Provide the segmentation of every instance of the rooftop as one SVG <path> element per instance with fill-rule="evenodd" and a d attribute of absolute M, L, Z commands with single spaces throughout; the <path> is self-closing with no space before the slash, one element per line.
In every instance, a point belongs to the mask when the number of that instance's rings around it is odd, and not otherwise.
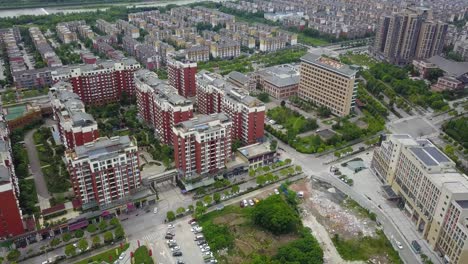
<path fill-rule="evenodd" d="M 456 203 L 459 204 L 460 207 L 464 209 L 468 209 L 468 200 L 457 200 Z"/>
<path fill-rule="evenodd" d="M 442 163 L 450 162 L 450 159 L 449 159 L 439 150 L 435 147 L 431 146 L 427 146 L 427 147 L 423 145 L 422 147 L 413 147 L 409 149 L 415 154 L 418 159 L 422 161 L 425 165 L 430 166 L 436 166 Z"/>
<path fill-rule="evenodd" d="M 186 131 L 194 130 L 199 131 L 204 131 L 216 126 L 218 126 L 223 123 L 231 122 L 231 120 L 223 113 L 215 113 L 217 114 L 205 115 L 200 115 L 191 119 L 187 121 L 182 122 L 176 125 L 177 128 L 180 128 L 185 130 Z"/>
<path fill-rule="evenodd" d="M 329 57 L 327 57 L 311 53 L 309 53 L 301 57 L 301 61 L 316 65 L 327 70 L 332 71 L 341 75 L 344 75 L 348 77 L 354 77 L 357 72 L 357 69 L 355 69 L 348 65 L 344 64 L 341 63 Z"/>
<path fill-rule="evenodd" d="M 468 62 L 459 62 L 448 60 L 440 56 L 436 55 L 428 59 L 428 61 L 434 64 L 439 68 L 441 69 L 449 75 L 451 76 L 458 77 L 466 73 L 468 73 Z"/>
<path fill-rule="evenodd" d="M 299 82 L 299 70 L 297 66 L 289 64 L 274 66 L 266 68 L 263 70 L 259 71 L 259 75 L 263 76 L 264 80 L 278 87 L 284 87 L 300 83 Z"/>
<path fill-rule="evenodd" d="M 272 152 L 276 152 L 273 150 L 271 150 L 269 144 L 263 143 L 257 143 L 255 144 L 249 145 L 238 149 L 238 151 L 239 153 L 247 158 L 255 157 L 261 155 L 267 154 Z"/>
<path fill-rule="evenodd" d="M 132 146 L 132 142 L 128 136 L 119 136 L 111 138 L 102 137 L 91 143 L 76 147 L 74 153 L 76 154 L 74 158 L 85 158 L 87 157 L 91 159 L 98 159 L 118 152 L 125 148 Z"/>

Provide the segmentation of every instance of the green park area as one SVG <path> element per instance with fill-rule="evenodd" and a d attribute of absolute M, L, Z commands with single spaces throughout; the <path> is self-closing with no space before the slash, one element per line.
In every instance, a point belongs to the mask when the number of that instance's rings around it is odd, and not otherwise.
<path fill-rule="evenodd" d="M 307 53 L 306 49 L 302 48 L 290 48 L 266 54 L 255 54 L 251 56 L 247 56 L 243 55 L 239 57 L 235 58 L 231 60 L 211 60 L 207 62 L 199 62 L 197 66 L 199 70 L 205 70 L 213 72 L 216 71 L 222 75 L 226 75 L 232 71 L 237 71 L 243 73 L 254 71 L 252 63 L 261 64 L 267 67 L 281 64 L 299 62 L 301 57 Z"/>
<path fill-rule="evenodd" d="M 141 246 L 135 251 L 134 255 L 135 263 L 142 264 L 153 264 L 154 262 L 151 256 L 150 256 L 148 248 L 145 246 Z"/>
<path fill-rule="evenodd" d="M 323 253 L 318 242 L 311 234 L 311 230 L 303 227 L 297 209 L 296 193 L 291 191 L 288 195 L 273 195 L 261 201 L 253 207 L 240 208 L 234 205 L 225 207 L 222 211 L 214 211 L 200 217 L 198 221 L 203 228 L 203 232 L 207 241 L 218 260 L 222 263 L 280 264 L 287 263 L 300 263 L 311 264 L 323 263 Z"/>
<path fill-rule="evenodd" d="M 128 249 L 130 244 L 126 244 L 121 247 L 119 246 L 108 250 L 104 252 L 83 260 L 76 263 L 74 264 L 81 264 L 98 263 L 102 263 L 100 262 L 105 261 L 111 263 L 112 263 L 117 260 L 121 253 Z"/>
<path fill-rule="evenodd" d="M 340 61 L 346 64 L 353 65 L 365 66 L 369 67 L 374 65 L 377 63 L 374 59 L 369 56 L 365 54 L 360 54 L 349 52 L 348 53 L 341 55 L 340 56 Z"/>
<path fill-rule="evenodd" d="M 265 129 L 274 136 L 293 147 L 300 152 L 305 153 L 318 153 L 342 147 L 354 140 L 370 137 L 383 130 L 387 113 L 386 108 L 382 106 L 379 102 L 371 97 L 366 93 L 360 96 L 366 100 L 366 106 L 362 109 L 363 115 L 357 119 L 350 117 L 335 118 L 335 123 L 332 127 L 333 132 L 330 136 L 325 138 L 317 134 L 303 136 L 299 136 L 300 133 L 316 129 L 318 127 L 314 119 L 308 119 L 286 107 L 282 106 L 268 110 L 267 116 L 272 119 L 284 127 L 280 129 L 271 125 L 266 125 Z"/>

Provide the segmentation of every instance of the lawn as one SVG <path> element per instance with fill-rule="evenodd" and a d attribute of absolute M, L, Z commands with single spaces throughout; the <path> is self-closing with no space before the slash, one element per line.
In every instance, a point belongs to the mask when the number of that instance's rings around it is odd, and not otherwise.
<path fill-rule="evenodd" d="M 129 248 L 129 244 L 125 244 L 121 250 L 120 246 L 116 247 L 91 257 L 75 263 L 76 264 L 86 264 L 94 262 L 101 263 L 102 261 L 106 261 L 107 262 L 112 261 L 112 262 L 118 259 L 118 257 L 121 253 Z"/>
<path fill-rule="evenodd" d="M 277 124 L 281 125 L 289 131 L 287 132 L 295 135 L 315 129 L 318 127 L 316 120 L 312 119 L 307 119 L 303 116 L 297 112 L 290 109 L 286 107 L 280 107 L 276 107 L 272 109 L 268 110 L 267 115 L 269 118 L 275 120 Z"/>
<path fill-rule="evenodd" d="M 365 54 L 356 54 L 349 52 L 345 54 L 340 56 L 340 60 L 344 63 L 349 64 L 353 64 L 357 65 L 370 67 L 374 65 L 375 65 L 376 61 L 372 58 L 369 56 Z"/>
<path fill-rule="evenodd" d="M 140 264 L 153 264 L 154 262 L 151 256 L 149 256 L 148 248 L 145 246 L 141 246 L 135 251 L 134 256 L 134 262 Z"/>
<path fill-rule="evenodd" d="M 303 33 L 299 33 L 298 36 L 298 42 L 301 43 L 308 45 L 314 46 L 316 47 L 325 45 L 330 43 L 326 41 L 325 40 L 308 36 Z"/>

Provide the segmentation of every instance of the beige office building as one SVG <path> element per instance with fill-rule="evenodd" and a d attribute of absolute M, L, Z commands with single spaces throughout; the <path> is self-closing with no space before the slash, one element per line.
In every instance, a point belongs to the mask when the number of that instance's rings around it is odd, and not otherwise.
<path fill-rule="evenodd" d="M 357 83 L 354 78 L 358 70 L 341 63 L 331 58 L 309 53 L 301 58 L 300 76 L 298 96 L 304 100 L 313 102 L 319 105 L 327 107 L 331 110 L 334 115 L 343 116 L 349 115 L 354 106 L 357 90 Z"/>
<path fill-rule="evenodd" d="M 371 171 L 390 187 L 395 196 L 399 198 L 404 205 L 404 209 L 418 231 L 428 242 L 432 249 L 444 257 L 446 263 L 453 263 L 457 264 L 468 263 L 468 176 L 458 173 L 455 167 L 455 163 L 444 154 L 429 141 L 425 139 L 415 139 L 408 135 L 389 135 L 374 152 L 371 164 Z"/>

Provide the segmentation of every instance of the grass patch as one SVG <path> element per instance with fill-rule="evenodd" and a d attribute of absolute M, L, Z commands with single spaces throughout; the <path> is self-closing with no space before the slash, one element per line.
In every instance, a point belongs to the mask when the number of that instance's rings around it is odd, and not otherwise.
<path fill-rule="evenodd" d="M 94 262 L 100 263 L 103 261 L 109 262 L 110 260 L 114 261 L 118 259 L 118 258 L 121 253 L 129 248 L 129 244 L 128 243 L 124 245 L 122 249 L 120 247 L 116 247 L 91 257 L 75 263 L 76 264 L 86 264 Z"/>
<path fill-rule="evenodd" d="M 298 36 L 298 42 L 301 43 L 308 45 L 315 46 L 322 46 L 328 44 L 329 44 L 329 42 L 322 39 L 311 37 L 303 33 L 299 33 Z"/>
<path fill-rule="evenodd" d="M 377 232 L 377 236 L 375 237 L 364 236 L 353 239 L 343 240 L 336 233 L 332 240 L 340 255 L 344 260 L 353 261 L 367 261 L 371 258 L 378 256 L 384 256 L 392 263 L 398 264 L 403 263 L 400 258 L 397 251 L 393 249 L 391 242 L 387 239 L 383 232 L 378 230 Z"/>
<path fill-rule="evenodd" d="M 315 129 L 318 127 L 316 120 L 312 119 L 307 119 L 303 116 L 297 112 L 290 109 L 286 107 L 276 107 L 267 111 L 267 116 L 274 120 L 288 130 L 288 133 L 294 134 L 294 135 Z"/>
<path fill-rule="evenodd" d="M 148 248 L 145 246 L 141 246 L 135 251 L 134 256 L 135 263 L 142 264 L 153 264 L 154 262 L 152 258 L 152 257 L 149 256 Z"/>
<path fill-rule="evenodd" d="M 349 52 L 345 54 L 340 56 L 341 63 L 342 62 L 346 64 L 352 64 L 357 65 L 370 67 L 375 65 L 376 61 L 372 58 L 369 56 L 365 54 L 355 54 L 351 52 Z"/>

